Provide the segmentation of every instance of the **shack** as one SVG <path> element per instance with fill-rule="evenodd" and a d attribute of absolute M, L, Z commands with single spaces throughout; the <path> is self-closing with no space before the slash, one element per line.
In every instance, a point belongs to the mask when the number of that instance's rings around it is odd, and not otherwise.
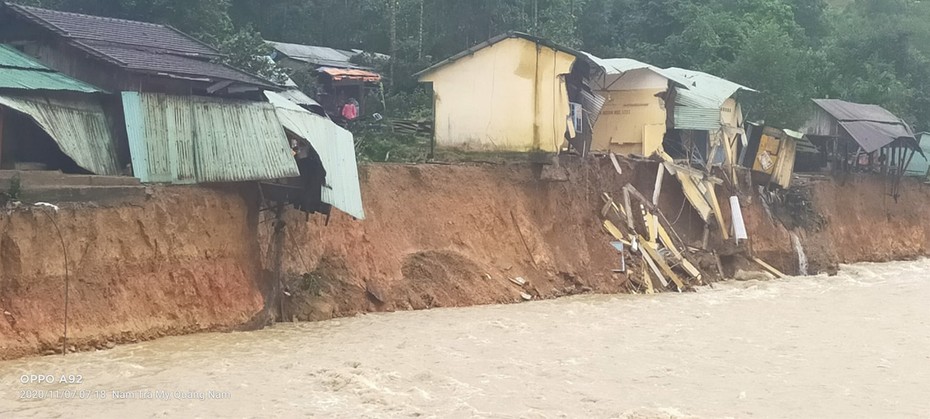
<path fill-rule="evenodd" d="M 587 55 L 604 70 L 602 77 L 595 77 L 592 81 L 592 87 L 598 95 L 604 97 L 606 101 L 594 127 L 592 152 L 610 152 L 626 155 L 638 155 L 649 157 L 662 148 L 664 138 L 669 128 L 670 115 L 674 114 L 675 106 L 674 95 L 676 87 L 686 89 L 686 81 L 662 69 L 636 60 L 625 58 L 602 59 L 589 54 Z"/>
<path fill-rule="evenodd" d="M 816 107 L 811 118 L 805 126 L 804 131 L 815 145 L 826 151 L 828 169 L 835 171 L 859 171 L 878 172 L 892 177 L 892 196 L 897 200 L 899 182 L 906 169 L 911 163 L 915 154 L 923 154 L 916 137 L 908 124 L 887 110 L 877 105 L 856 103 L 833 99 L 813 99 Z"/>
<path fill-rule="evenodd" d="M 599 67 L 585 54 L 556 44 L 550 41 L 520 32 L 507 32 L 459 53 L 416 74 L 420 82 L 431 84 L 434 95 L 434 144 L 436 148 L 472 152 L 530 152 L 559 153 L 567 141 L 577 152 L 584 154 L 590 150 L 594 123 L 604 100 L 594 94 L 590 86 L 590 80 Z"/>
<path fill-rule="evenodd" d="M 60 170 L 65 173 L 118 175 L 121 167 L 116 138 L 105 110 L 106 92 L 92 85 L 70 78 L 47 67 L 11 46 L 0 44 L 0 169 Z"/>
<path fill-rule="evenodd" d="M 359 103 L 358 112 L 363 115 L 367 110 L 367 97 L 380 91 L 383 77 L 373 67 L 352 62 L 357 58 L 367 56 L 376 60 L 385 61 L 389 59 L 387 55 L 367 52 L 360 50 L 345 50 L 327 47 L 268 41 L 266 42 L 273 50 L 271 57 L 278 65 L 296 71 L 310 71 L 316 74 L 316 91 L 314 95 L 327 114 L 339 118 L 342 114 L 342 106 L 354 98 Z"/>
<path fill-rule="evenodd" d="M 738 99 L 738 92 L 757 92 L 750 88 L 707 73 L 679 68 L 669 68 L 664 71 L 684 82 L 686 88 L 676 89 L 673 119 L 671 123 L 674 128 L 666 137 L 664 144 L 667 152 L 674 157 L 688 160 L 693 163 L 707 167 L 723 164 L 733 166 L 737 164 L 739 145 L 745 146 L 744 114 Z"/>

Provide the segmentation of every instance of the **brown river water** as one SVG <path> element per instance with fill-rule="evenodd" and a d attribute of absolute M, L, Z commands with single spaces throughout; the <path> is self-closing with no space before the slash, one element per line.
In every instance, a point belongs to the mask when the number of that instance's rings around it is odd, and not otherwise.
<path fill-rule="evenodd" d="M 590 296 L 524 304 L 371 315 L 319 323 L 284 325 L 257 332 L 175 337 L 98 352 L 0 362 L 0 417 L 24 418 L 85 417 L 225 417 L 248 418 L 283 417 L 358 418 L 402 417 L 573 418 L 748 418 L 867 418 L 930 417 L 930 261 L 924 261 L 846 266 L 837 277 L 808 277 L 766 282 L 732 282 L 692 293 L 649 296 Z M 44 375 L 52 375 L 54 384 L 36 382 Z M 80 384 L 60 384 L 61 377 Z"/>

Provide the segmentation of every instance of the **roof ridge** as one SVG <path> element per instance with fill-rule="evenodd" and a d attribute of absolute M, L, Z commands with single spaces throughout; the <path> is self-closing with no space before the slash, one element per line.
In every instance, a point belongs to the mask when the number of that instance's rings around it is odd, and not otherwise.
<path fill-rule="evenodd" d="M 170 28 L 169 25 L 148 22 L 136 20 L 119 18 L 108 17 L 83 13 L 71 12 L 32 6 L 28 6 L 14 3 L 6 3 L 8 6 L 21 9 L 27 12 L 40 11 L 90 18 L 100 20 L 134 23 L 157 27 Z M 46 20 L 33 14 L 33 16 L 50 24 L 52 23 Z"/>

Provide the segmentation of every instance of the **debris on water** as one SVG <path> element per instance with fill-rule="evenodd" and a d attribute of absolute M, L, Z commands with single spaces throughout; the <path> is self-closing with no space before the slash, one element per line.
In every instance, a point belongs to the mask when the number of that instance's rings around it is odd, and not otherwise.
<path fill-rule="evenodd" d="M 34 204 L 34 206 L 48 208 L 53 210 L 57 212 L 61 209 L 57 206 L 49 203 L 43 202 L 39 202 Z"/>

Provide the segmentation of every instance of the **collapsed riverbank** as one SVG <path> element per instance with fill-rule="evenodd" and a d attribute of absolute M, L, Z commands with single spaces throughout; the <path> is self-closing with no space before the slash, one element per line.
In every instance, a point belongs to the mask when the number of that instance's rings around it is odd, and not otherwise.
<path fill-rule="evenodd" d="M 48 216 L 39 209 L 14 209 L 0 216 L 0 360 L 61 351 L 65 316 L 65 282 L 69 283 L 68 310 L 68 346 L 75 350 L 89 350 L 169 335 L 262 327 L 274 318 L 312 321 L 372 312 L 516 302 L 592 292 L 607 293 L 629 292 L 641 270 L 631 270 L 630 276 L 611 272 L 621 263 L 600 218 L 603 194 L 621 197 L 621 188 L 628 183 L 649 195 L 654 187 L 656 163 L 624 162 L 620 175 L 606 158 L 585 163 L 566 158 L 559 169 L 523 164 L 445 165 L 367 165 L 359 170 L 368 219 L 359 222 L 337 212 L 329 221 L 288 209 L 279 220 L 272 211 L 262 211 L 254 186 L 192 187 L 154 187 L 143 202 L 67 206 Z M 742 248 L 723 252 L 737 256 L 747 252 L 790 274 L 798 274 L 800 264 L 790 233 L 798 235 L 811 273 L 832 271 L 838 263 L 900 260 L 930 255 L 930 228 L 923 224 L 924 207 L 930 204 L 930 188 L 915 181 L 905 181 L 899 202 L 887 197 L 886 179 L 864 175 L 841 180 L 816 176 L 799 180 L 811 215 L 805 222 L 792 223 L 752 193 L 741 199 L 751 241 Z M 659 203 L 688 245 L 700 246 L 704 223 L 685 201 L 679 185 L 668 176 Z M 743 267 L 739 257 L 722 257 L 725 277 Z M 718 236 L 710 240 L 712 248 L 728 248 Z"/>

